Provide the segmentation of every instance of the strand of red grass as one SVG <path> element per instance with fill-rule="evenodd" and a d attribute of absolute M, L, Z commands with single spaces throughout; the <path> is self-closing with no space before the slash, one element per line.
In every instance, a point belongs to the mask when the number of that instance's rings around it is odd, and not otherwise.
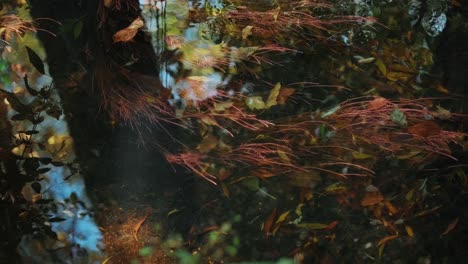
<path fill-rule="evenodd" d="M 166 160 L 167 158 L 168 162 L 181 165 L 187 168 L 203 178 L 211 183 L 215 185 L 217 185 L 217 184 L 214 180 L 217 178 L 213 175 L 212 175 L 205 170 L 200 162 L 204 157 L 202 154 L 191 152 L 184 152 L 186 153 L 174 154 L 166 155 Z"/>

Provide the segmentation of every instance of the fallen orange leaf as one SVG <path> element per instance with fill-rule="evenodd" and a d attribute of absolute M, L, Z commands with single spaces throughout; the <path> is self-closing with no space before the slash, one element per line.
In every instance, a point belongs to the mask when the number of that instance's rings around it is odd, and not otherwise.
<path fill-rule="evenodd" d="M 375 191 L 377 192 L 366 192 L 363 199 L 361 201 L 361 206 L 369 206 L 374 205 L 379 203 L 384 199 L 382 193 L 381 195 L 380 191 Z"/>
<path fill-rule="evenodd" d="M 152 211 L 153 210 L 149 209 L 146 214 L 142 217 L 142 219 L 138 221 L 136 225 L 134 226 L 133 231 L 133 236 L 136 241 L 139 241 L 137 235 L 141 227 L 145 222 L 150 215 L 151 215 Z"/>

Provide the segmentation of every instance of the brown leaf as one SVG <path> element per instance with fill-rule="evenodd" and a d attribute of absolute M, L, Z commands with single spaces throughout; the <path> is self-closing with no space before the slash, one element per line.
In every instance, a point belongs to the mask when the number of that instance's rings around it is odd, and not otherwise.
<path fill-rule="evenodd" d="M 120 30 L 113 35 L 113 39 L 114 43 L 121 42 L 128 42 L 132 40 L 138 32 L 139 29 L 144 26 L 144 24 L 143 20 L 139 17 L 138 17 L 126 28 Z"/>
<path fill-rule="evenodd" d="M 445 235 L 449 233 L 451 231 L 457 226 L 459 219 L 459 217 L 458 217 L 452 221 L 447 227 L 447 229 L 440 235 Z"/>
<path fill-rule="evenodd" d="M 151 209 L 147 209 L 147 211 L 145 215 L 137 222 L 133 229 L 133 236 L 136 241 L 139 241 L 137 235 L 142 225 L 146 222 L 147 218 L 151 215 L 152 211 Z"/>
<path fill-rule="evenodd" d="M 381 108 L 388 104 L 390 104 L 392 103 L 388 100 L 382 97 L 378 97 L 368 103 L 368 110 L 372 110 Z"/>
<path fill-rule="evenodd" d="M 389 212 L 390 215 L 393 215 L 397 213 L 398 211 L 398 209 L 393 206 L 388 200 L 384 200 L 384 203 Z"/>
<path fill-rule="evenodd" d="M 374 205 L 379 203 L 384 200 L 382 193 L 381 195 L 380 191 L 377 191 L 373 192 L 366 192 L 366 193 L 361 201 L 361 206 L 369 206 Z"/>
<path fill-rule="evenodd" d="M 294 94 L 296 90 L 293 88 L 284 87 L 280 89 L 279 94 L 277 98 L 277 103 L 281 105 L 284 105 L 289 97 Z"/>
<path fill-rule="evenodd" d="M 210 133 L 204 137 L 201 143 L 197 146 L 197 150 L 201 153 L 207 153 L 209 152 L 216 147 L 218 143 L 218 139 L 213 135 Z"/>
<path fill-rule="evenodd" d="M 425 121 L 418 123 L 409 127 L 408 128 L 408 133 L 423 137 L 435 136 L 440 134 L 441 130 L 440 126 L 436 123 L 432 121 Z"/>
<path fill-rule="evenodd" d="M 340 222 L 336 220 L 332 222 L 327 226 L 326 230 L 330 230 L 335 228 L 339 223 Z"/>
<path fill-rule="evenodd" d="M 274 220 L 276 217 L 277 212 L 277 208 L 275 208 L 272 212 L 265 220 L 263 228 L 264 233 L 267 239 L 271 234 L 271 232 L 270 232 L 274 222 Z"/>

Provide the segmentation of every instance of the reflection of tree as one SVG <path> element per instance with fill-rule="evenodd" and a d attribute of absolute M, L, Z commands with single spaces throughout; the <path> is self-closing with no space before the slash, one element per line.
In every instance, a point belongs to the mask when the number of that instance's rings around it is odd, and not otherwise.
<path fill-rule="evenodd" d="M 45 34 L 40 35 L 47 51 L 50 70 L 56 81 L 77 147 L 78 159 L 84 163 L 91 182 L 118 174 L 114 156 L 134 161 L 139 159 L 142 151 L 134 146 L 123 148 L 117 154 L 112 139 L 130 137 L 151 147 L 159 147 L 152 154 L 161 151 L 168 162 L 178 165 L 220 187 L 224 195 L 244 195 L 239 183 L 276 199 L 289 190 L 298 191 L 300 198 L 291 198 L 302 205 L 295 211 L 300 217 L 287 224 L 294 230 L 305 229 L 314 234 L 318 230 L 331 230 L 337 226 L 337 221 L 327 221 L 331 224 L 302 223 L 301 207 L 312 199 L 316 186 L 325 181 L 329 186 L 316 187 L 326 195 L 335 196 L 340 205 L 368 207 L 379 221 L 385 217 L 405 216 L 392 203 L 413 208 L 406 199 L 391 201 L 371 184 L 382 158 L 415 167 L 427 167 L 441 157 L 456 160 L 452 147 L 462 143 L 465 133 L 455 131 L 453 121 L 460 117 L 433 103 L 435 99 L 384 99 L 377 91 L 384 86 L 400 91 L 402 85 L 410 85 L 411 79 L 419 74 L 408 67 L 429 66 L 432 54 L 426 49 L 419 54 L 424 58 L 417 60 L 410 58 L 406 49 L 394 48 L 402 54 L 387 52 L 389 44 L 384 44 L 383 51 L 369 53 L 367 58 L 359 56 L 357 63 L 336 57 L 355 51 L 336 40 L 347 29 L 373 23 L 374 19 L 349 16 L 334 16 L 332 6 L 320 1 L 262 1 L 263 5 L 249 1 L 223 8 L 188 9 L 187 5 L 179 6 L 181 21 L 169 10 L 163 10 L 155 4 L 142 7 L 159 23 L 154 32 L 144 32 L 137 1 L 118 1 L 93 1 L 69 2 L 50 8 L 44 2 L 32 1 L 32 12 L 37 17 L 47 17 L 65 23 L 70 22 L 73 30 L 63 32 L 56 37 Z M 289 57 L 311 67 L 324 65 L 341 79 L 347 74 L 357 76 L 366 69 L 381 79 L 368 81 L 377 87 L 374 95 L 351 99 L 331 106 L 324 103 L 312 110 L 311 103 L 314 93 L 307 89 L 308 81 L 301 79 L 291 86 L 277 81 L 274 72 L 284 71 L 277 56 L 285 61 L 290 80 L 302 75 L 311 78 L 295 68 Z M 300 52 L 316 45 L 323 49 L 334 40 L 336 54 L 326 57 L 338 65 L 300 58 Z M 267 238 L 279 230 L 289 213 L 276 217 L 277 208 L 270 211 L 263 225 Z M 125 171 L 137 176 L 144 170 L 127 164 Z M 59 32 L 57 24 L 42 24 L 46 31 Z M 198 39 L 184 38 L 193 27 L 197 29 Z M 341 90 L 330 92 L 331 101 L 338 101 Z M 309 241 L 294 250 L 307 250 L 314 241 Z M 398 233 L 399 227 L 388 223 L 387 230 Z M 378 243 L 383 245 L 396 237 L 392 235 Z M 274 79 L 275 85 L 261 83 L 265 79 Z M 405 227 L 408 236 L 412 237 L 412 227 Z M 203 32 L 213 30 L 211 36 Z"/>

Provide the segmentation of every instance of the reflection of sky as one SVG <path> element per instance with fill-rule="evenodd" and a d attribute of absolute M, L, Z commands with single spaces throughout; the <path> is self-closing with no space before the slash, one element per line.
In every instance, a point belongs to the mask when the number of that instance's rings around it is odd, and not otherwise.
<path fill-rule="evenodd" d="M 175 103 L 183 99 L 179 95 L 180 91 L 185 91 L 183 100 L 201 101 L 217 95 L 217 88 L 226 84 L 221 73 L 215 71 L 202 75 L 190 76 L 186 79 L 176 79 L 168 72 L 177 73 L 177 64 L 169 64 L 167 65 L 162 65 L 159 75 L 164 86 L 172 90 L 173 98 L 170 103 Z M 197 49 L 209 49 L 214 43 L 208 40 L 200 40 L 200 23 L 191 23 L 189 26 L 181 30 L 181 35 L 183 38 L 184 43 L 190 43 L 196 55 Z M 152 36 L 153 47 L 156 53 L 160 52 L 165 48 L 159 46 L 160 44 L 155 33 L 160 29 L 154 27 L 158 24 L 156 20 L 157 18 L 153 13 L 146 11 L 144 4 L 148 1 L 140 0 L 143 18 L 148 31 Z M 166 17 L 172 16 L 181 19 L 187 19 L 180 16 L 182 6 L 178 4 L 178 0 L 168 0 L 166 7 Z M 208 1 L 202 0 L 198 2 L 202 8 L 207 2 L 211 7 L 222 8 L 222 1 L 216 0 L 210 0 Z M 185 8 L 191 8 L 195 1 L 188 1 L 188 6 Z M 196 78 L 196 82 L 188 80 L 192 77 Z M 197 87 L 192 87 L 194 84 L 203 88 L 198 90 Z M 177 5 L 177 12 L 172 10 Z M 200 90 L 204 92 L 201 95 Z M 163 26 L 159 24 L 160 28 Z"/>
<path fill-rule="evenodd" d="M 66 219 L 65 221 L 50 223 L 53 231 L 61 234 L 69 244 L 79 244 L 80 248 L 86 249 L 91 253 L 98 253 L 102 242 L 102 234 L 93 219 L 87 214 L 92 205 L 86 193 L 84 181 L 82 176 L 78 174 L 65 181 L 64 179 L 72 174 L 67 166 L 57 167 L 50 165 L 43 165 L 42 168 L 48 167 L 52 170 L 42 175 L 46 178 L 40 182 L 42 189 L 42 198 L 47 199 L 53 199 L 57 208 L 57 212 L 47 212 L 52 217 L 58 217 Z M 69 132 L 67 123 L 62 115 L 58 120 L 43 113 L 41 115 L 45 119 L 35 128 L 40 132 L 34 135 L 33 142 L 46 142 L 53 137 L 69 137 Z M 19 246 L 20 252 L 37 260 L 44 258 L 44 249 L 37 249 L 37 243 L 30 237 L 25 237 Z M 20 100 L 26 104 L 30 103 L 35 99 L 25 91 L 23 80 L 22 81 L 8 85 L 4 83 L 3 88 L 9 92 L 20 91 L 17 95 Z M 44 75 L 37 76 L 29 72 L 29 84 L 34 88 L 47 86 L 53 81 L 51 77 Z M 13 134 L 17 134 L 21 130 L 31 130 L 33 126 L 29 121 L 16 121 L 12 122 Z M 33 144 L 36 155 L 40 157 L 53 157 L 53 154 L 39 148 Z M 66 155 L 62 160 L 68 162 L 73 160 L 75 156 L 73 146 L 66 149 Z M 74 204 L 70 202 L 66 203 L 65 200 L 70 198 L 73 192 L 76 196 L 78 201 L 82 201 L 82 205 L 78 203 Z M 23 194 L 32 193 L 30 185 L 26 185 L 23 190 Z M 60 101 L 54 88 L 51 97 L 58 102 Z M 10 119 L 17 112 L 10 109 L 7 115 Z M 56 242 L 57 245 L 48 245 L 47 250 L 58 247 L 61 242 Z M 24 48 L 13 43 L 13 50 Z M 28 61 L 28 58 L 15 58 L 19 61 Z M 40 46 L 34 48 L 40 50 Z M 40 261 L 39 263 L 47 263 Z"/>

